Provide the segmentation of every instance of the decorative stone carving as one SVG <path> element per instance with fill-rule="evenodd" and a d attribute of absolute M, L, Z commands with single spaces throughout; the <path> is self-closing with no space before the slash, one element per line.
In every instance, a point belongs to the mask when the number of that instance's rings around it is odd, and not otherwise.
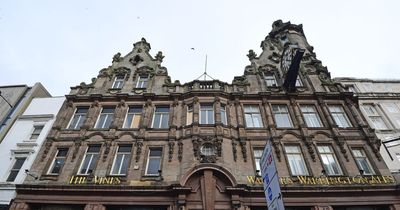
<path fill-rule="evenodd" d="M 169 148 L 168 152 L 169 156 L 168 157 L 168 161 L 171 162 L 173 157 L 174 149 L 174 147 L 175 143 L 173 142 L 169 142 L 168 144 Z"/>
<path fill-rule="evenodd" d="M 41 161 L 43 161 L 47 156 L 50 149 L 52 145 L 53 140 L 49 139 L 48 138 L 44 146 L 44 149 L 45 147 L 43 154 L 41 158 Z"/>
<path fill-rule="evenodd" d="M 140 155 L 141 157 L 143 143 L 142 140 L 138 140 L 135 142 L 136 150 L 136 155 L 135 160 L 137 163 L 140 159 Z"/>
<path fill-rule="evenodd" d="M 349 158 L 347 152 L 345 148 L 345 141 L 344 137 L 340 136 L 338 136 L 334 138 L 336 141 L 340 149 L 340 151 L 343 155 L 344 158 L 345 156 L 346 161 L 349 162 Z"/>
<path fill-rule="evenodd" d="M 82 140 L 78 140 L 74 142 L 74 145 L 72 155 L 71 162 L 73 162 L 76 158 L 79 151 L 79 147 L 80 148 L 82 144 Z"/>
<path fill-rule="evenodd" d="M 114 55 L 112 60 L 113 64 L 115 62 L 120 62 L 124 59 L 121 57 L 121 53 L 118 52 L 118 53 Z"/>
<path fill-rule="evenodd" d="M 120 68 L 113 69 L 112 73 L 115 75 L 126 75 L 125 80 L 128 80 L 129 78 L 130 72 L 131 74 L 131 69 L 124 67 L 118 67 Z"/>
<path fill-rule="evenodd" d="M 136 56 L 130 59 L 129 60 L 130 63 L 135 66 L 140 63 L 144 61 L 143 58 L 138 55 L 136 55 Z"/>
<path fill-rule="evenodd" d="M 316 155 L 313 147 L 313 143 L 311 138 L 309 137 L 304 137 L 304 141 L 308 151 L 314 163 L 315 161 L 316 163 Z"/>
<path fill-rule="evenodd" d="M 232 146 L 233 158 L 236 163 L 237 160 L 237 144 L 234 139 L 233 141 L 232 139 Z"/>
<path fill-rule="evenodd" d="M 181 161 L 182 161 L 183 153 L 183 144 L 182 140 L 179 140 L 178 143 L 178 160 Z"/>
<path fill-rule="evenodd" d="M 105 162 L 110 151 L 110 148 L 112 143 L 112 139 L 108 139 L 105 143 L 105 148 L 103 156 L 103 162 Z"/>
<path fill-rule="evenodd" d="M 237 85 L 247 85 L 248 83 L 247 78 L 244 76 L 235 76 L 233 81 L 232 84 Z"/>
<path fill-rule="evenodd" d="M 155 57 L 156 60 L 160 62 L 162 62 L 164 57 L 165 57 L 160 50 Z"/>
<path fill-rule="evenodd" d="M 246 141 L 242 139 L 241 139 L 239 143 L 240 143 L 242 154 L 244 162 L 247 162 L 247 154 L 246 145 Z"/>
<path fill-rule="evenodd" d="M 205 136 L 201 137 L 195 137 L 192 139 L 194 156 L 203 163 L 213 163 L 217 160 L 217 156 L 221 156 L 222 151 L 222 147 L 221 144 L 222 140 L 223 139 L 219 140 L 213 136 Z"/>
<path fill-rule="evenodd" d="M 256 58 L 257 56 L 257 55 L 253 50 L 249 50 L 249 54 L 247 54 L 247 58 L 248 57 L 250 61 Z"/>
<path fill-rule="evenodd" d="M 279 145 L 280 144 L 278 139 L 273 139 L 272 144 L 272 145 L 274 148 L 278 161 L 281 162 L 281 151 Z"/>

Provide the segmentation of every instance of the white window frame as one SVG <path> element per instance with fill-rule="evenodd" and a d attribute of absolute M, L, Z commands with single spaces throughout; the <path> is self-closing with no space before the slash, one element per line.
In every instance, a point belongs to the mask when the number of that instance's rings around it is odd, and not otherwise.
<path fill-rule="evenodd" d="M 267 87 L 276 87 L 277 85 L 277 80 L 275 76 L 275 74 L 271 73 L 267 73 L 269 74 L 264 74 L 264 81 Z"/>
<path fill-rule="evenodd" d="M 161 129 L 165 129 L 169 128 L 169 116 L 170 108 L 168 107 L 162 106 L 158 106 L 160 107 L 155 107 L 154 113 L 153 116 L 152 124 L 152 128 Z M 160 115 L 160 120 L 158 125 L 155 125 L 155 119 L 156 115 Z M 167 125 L 166 127 L 162 127 L 163 118 L 167 117 Z M 157 108 L 166 108 L 169 110 L 167 111 L 161 111 L 157 112 Z"/>
<path fill-rule="evenodd" d="M 343 175 L 343 171 L 339 162 L 337 158 L 334 150 L 332 146 L 330 145 L 317 145 L 317 149 L 321 159 L 321 162 L 325 171 L 326 175 L 330 176 L 334 176 Z M 334 162 L 338 170 L 338 172 L 336 173 L 331 165 L 332 161 Z M 323 150 L 327 149 L 325 148 L 329 148 L 329 151 L 321 151 Z"/>
<path fill-rule="evenodd" d="M 29 140 L 32 141 L 36 141 L 38 139 L 42 132 L 45 126 L 44 124 L 36 124 L 38 125 L 34 125 Z M 38 129 L 39 128 L 41 129 Z"/>
<path fill-rule="evenodd" d="M 379 113 L 378 109 L 373 105 L 375 104 L 363 104 L 362 106 L 371 124 L 375 129 L 380 130 L 385 130 L 389 129 L 389 128 L 384 119 Z"/>
<path fill-rule="evenodd" d="M 132 156 L 132 145 L 119 145 L 117 148 L 114 158 L 113 164 L 111 170 L 111 175 L 126 175 L 129 169 L 129 166 L 130 160 Z M 121 152 L 118 150 L 122 147 L 128 147 L 128 146 L 130 147 L 130 151 L 128 152 Z M 119 166 L 116 166 L 116 162 L 119 154 L 120 155 L 122 156 L 121 162 Z M 127 168 L 125 169 L 122 168 L 123 164 L 124 166 L 125 161 L 127 161 Z M 118 167 L 117 173 L 114 173 L 115 166 L 116 167 Z M 122 170 L 126 170 L 126 173 L 122 173 L 121 174 Z"/>
<path fill-rule="evenodd" d="M 255 170 L 257 173 L 257 170 L 260 176 L 261 174 L 261 166 L 260 161 L 261 163 L 261 158 L 264 148 L 260 147 L 253 147 L 253 158 L 255 166 Z"/>
<path fill-rule="evenodd" d="M 244 113 L 245 123 L 246 121 L 246 127 L 251 128 L 260 128 L 264 127 L 261 115 L 259 106 L 257 105 L 244 105 L 243 109 Z M 247 119 L 248 119 L 252 121 L 250 123 Z M 259 122 L 259 124 L 258 124 L 254 122 Z M 257 121 L 254 120 L 257 118 Z M 247 108 L 247 112 L 246 110 Z"/>
<path fill-rule="evenodd" d="M 82 160 L 78 171 L 78 175 L 89 175 L 94 172 L 98 163 L 98 161 L 100 157 L 101 145 L 88 145 L 87 149 L 86 150 Z M 87 165 L 86 171 L 82 173 L 81 171 L 85 161 L 88 155 L 89 157 L 90 155 L 90 159 Z M 90 167 L 91 163 L 92 165 L 93 157 L 97 155 L 97 160 L 94 161 L 97 161 L 93 164 L 95 164 L 93 169 L 89 174 Z M 87 151 L 91 148 L 89 147 L 98 147 L 99 149 L 99 151 L 95 152 L 89 152 Z"/>
<path fill-rule="evenodd" d="M 200 104 L 199 123 L 205 125 L 210 124 L 214 124 L 215 122 L 215 116 L 214 109 L 214 105 L 210 104 Z M 203 112 L 205 112 L 205 117 L 206 115 L 205 122 L 203 122 L 204 119 L 202 118 Z M 209 113 L 211 113 L 212 119 L 209 119 Z"/>
<path fill-rule="evenodd" d="M 221 122 L 223 125 L 227 125 L 227 111 L 226 106 L 225 104 L 221 104 L 220 107 L 220 112 Z"/>
<path fill-rule="evenodd" d="M 58 175 L 61 171 L 63 167 L 64 166 L 68 155 L 69 149 L 70 148 L 57 148 L 57 151 L 47 172 L 48 175 Z M 64 159 L 64 161 L 60 168 L 59 172 L 57 173 L 52 173 L 55 163 L 57 159 Z M 66 150 L 66 152 L 65 156 L 58 157 L 60 150 Z"/>
<path fill-rule="evenodd" d="M 359 169 L 363 171 L 363 174 L 361 175 L 375 175 L 375 172 L 364 149 L 356 147 L 351 149 L 357 165 Z M 360 160 L 363 161 L 365 161 L 366 165 L 366 167 L 368 168 L 366 171 L 362 164 L 360 164 Z M 361 155 L 360 157 L 359 154 L 354 151 L 357 150 L 358 150 Z M 370 172 L 369 174 L 367 170 L 371 171 Z"/>
<path fill-rule="evenodd" d="M 24 165 L 28 159 L 30 153 L 28 152 L 18 152 L 14 151 L 12 155 L 13 155 L 13 159 L 12 163 L 9 168 L 8 171 L 6 178 L 5 176 L 5 181 L 10 183 L 15 182 L 20 174 L 21 170 L 23 170 Z M 14 169 L 14 168 L 15 164 L 17 163 L 17 159 L 24 159 L 20 168 L 19 169 Z M 13 170 L 15 171 L 17 170 L 17 173 L 12 181 L 9 181 L 10 176 L 13 171 Z"/>
<path fill-rule="evenodd" d="M 345 128 L 352 127 L 352 125 L 342 105 L 329 105 L 328 108 L 334 121 L 337 126 L 341 128 Z M 335 110 L 332 109 L 337 108 L 341 109 L 339 111 Z M 341 121 L 341 119 L 344 119 L 344 121 Z"/>
<path fill-rule="evenodd" d="M 147 161 L 146 165 L 145 174 L 147 176 L 158 176 L 160 175 L 158 171 L 162 170 L 161 169 L 163 157 L 163 147 L 149 147 L 147 157 Z M 150 159 L 159 159 L 159 163 L 158 170 L 156 174 L 152 174 L 148 173 L 148 168 L 150 161 Z M 152 149 L 159 149 L 161 150 L 161 154 L 160 156 L 156 156 L 150 157 L 150 154 Z"/>
<path fill-rule="evenodd" d="M 112 84 L 112 89 L 122 89 L 123 85 L 124 87 L 125 75 L 116 75 L 114 79 L 113 86 Z"/>
<path fill-rule="evenodd" d="M 306 122 L 307 127 L 317 128 L 318 127 L 323 127 L 323 124 L 321 120 L 317 110 L 315 106 L 313 105 L 301 105 L 300 108 L 302 114 L 305 122 Z"/>
<path fill-rule="evenodd" d="M 123 128 L 139 128 L 143 110 L 142 107 L 129 106 L 128 110 L 127 110 L 123 126 Z M 133 122 L 134 123 L 136 118 L 139 118 L 138 126 L 137 127 L 133 126 Z M 132 117 L 132 119 L 130 125 L 127 125 L 128 121 L 128 117 L 129 119 L 131 115 Z M 136 109 L 140 110 L 140 112 L 130 112 L 130 110 L 134 110 Z"/>
<path fill-rule="evenodd" d="M 68 123 L 67 129 L 71 129 L 76 130 L 81 128 L 81 126 L 85 123 L 89 109 L 89 107 L 76 107 L 76 108 L 73 115 L 70 120 L 69 125 Z M 71 128 L 72 124 L 74 120 L 75 116 L 79 117 L 78 118 L 77 123 Z M 86 109 L 88 110 L 84 113 L 78 113 L 79 108 L 80 109 Z M 79 127 L 77 126 L 80 125 Z"/>
<path fill-rule="evenodd" d="M 295 176 L 299 175 L 308 176 L 309 174 L 307 166 L 303 156 L 302 151 L 300 145 L 285 145 L 284 147 L 288 164 L 291 174 L 291 175 Z M 296 148 L 296 151 L 289 151 L 289 147 Z"/>
<path fill-rule="evenodd" d="M 272 112 L 277 128 L 292 128 L 294 127 L 290 114 L 288 106 L 285 104 L 275 104 L 273 105 L 272 106 Z M 277 120 L 279 118 L 277 117 L 281 117 L 279 119 L 282 119 L 282 122 L 286 123 L 284 124 L 278 125 L 278 122 L 281 122 Z M 274 111 L 274 107 L 277 107 L 278 111 Z M 285 120 L 286 118 L 287 120 L 287 121 Z"/>
<path fill-rule="evenodd" d="M 136 88 L 147 88 L 148 83 L 149 79 L 149 75 L 139 75 L 137 83 Z"/>
<path fill-rule="evenodd" d="M 110 127 L 112 123 L 114 116 L 115 111 L 115 107 L 103 107 L 101 110 L 101 111 L 97 119 L 97 121 L 95 125 L 95 129 L 106 129 Z M 109 126 L 107 127 L 105 127 L 105 124 L 110 116 L 111 116 L 111 121 Z M 111 109 L 114 111 L 111 113 L 104 113 L 102 112 L 106 109 Z M 100 121 L 102 115 L 105 115 L 105 118 L 103 122 Z M 102 123 L 101 127 L 100 124 L 100 123 Z"/>

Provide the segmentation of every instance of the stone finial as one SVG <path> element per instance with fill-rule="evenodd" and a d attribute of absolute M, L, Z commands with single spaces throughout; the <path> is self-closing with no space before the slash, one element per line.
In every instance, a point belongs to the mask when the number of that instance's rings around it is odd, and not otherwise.
<path fill-rule="evenodd" d="M 117 52 L 119 53 L 116 53 L 113 57 L 112 62 L 114 63 L 115 62 L 119 62 L 123 60 L 122 56 L 121 58 L 121 53 Z"/>
<path fill-rule="evenodd" d="M 250 61 L 256 58 L 257 56 L 257 55 L 253 50 L 249 50 L 249 54 L 247 54 L 247 58 L 248 57 Z"/>
<path fill-rule="evenodd" d="M 141 53 L 143 49 L 146 52 L 148 52 L 151 48 L 150 44 L 147 42 L 145 38 L 142 38 L 141 41 L 134 43 L 134 50 L 135 48 L 137 53 Z"/>
<path fill-rule="evenodd" d="M 161 51 L 159 51 L 155 57 L 157 61 L 162 62 L 164 57 Z"/>

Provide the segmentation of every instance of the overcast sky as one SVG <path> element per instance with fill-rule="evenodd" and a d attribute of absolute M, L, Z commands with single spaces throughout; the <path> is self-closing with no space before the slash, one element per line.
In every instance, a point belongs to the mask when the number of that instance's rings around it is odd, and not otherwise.
<path fill-rule="evenodd" d="M 368 0 L 320 1 L 275 1 L 266 0 L 254 1 L 210 0 L 188 1 L 167 0 L 153 1 L 105 1 L 95 0 L 91 1 L 73 0 L 63 1 L 1 0 L 0 5 L 0 86 L 6 85 L 25 84 L 32 85 L 36 82 L 41 82 L 51 94 L 56 96 L 68 94 L 70 87 L 78 84 L 83 81 L 88 83 L 92 77 L 96 77 L 100 69 L 109 66 L 115 53 L 120 52 L 125 55 L 132 50 L 133 44 L 143 37 L 151 44 L 151 55 L 155 56 L 158 51 L 162 51 L 165 57 L 162 65 L 167 68 L 172 81 L 179 80 L 183 83 L 196 79 L 204 72 L 205 54 L 208 54 L 208 73 L 215 78 L 230 83 L 234 76 L 243 75 L 244 67 L 250 64 L 246 55 L 249 49 L 253 49 L 259 56 L 261 52 L 260 43 L 270 31 L 273 21 L 279 19 L 302 25 L 308 41 L 314 48 L 317 56 L 328 69 L 333 77 L 392 78 L 400 79 L 399 71 L 400 45 L 398 40 L 400 35 L 400 1 Z"/>

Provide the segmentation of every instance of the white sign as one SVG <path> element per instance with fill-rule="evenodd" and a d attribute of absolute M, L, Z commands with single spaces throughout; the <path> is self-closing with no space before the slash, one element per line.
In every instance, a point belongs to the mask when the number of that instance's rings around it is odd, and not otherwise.
<path fill-rule="evenodd" d="M 261 172 L 263 180 L 264 187 L 264 191 L 269 210 L 284 210 L 283 200 L 279 184 L 278 174 L 276 168 L 274 160 L 273 155 L 272 149 L 270 141 L 268 141 L 263 152 L 260 163 L 261 167 Z"/>

